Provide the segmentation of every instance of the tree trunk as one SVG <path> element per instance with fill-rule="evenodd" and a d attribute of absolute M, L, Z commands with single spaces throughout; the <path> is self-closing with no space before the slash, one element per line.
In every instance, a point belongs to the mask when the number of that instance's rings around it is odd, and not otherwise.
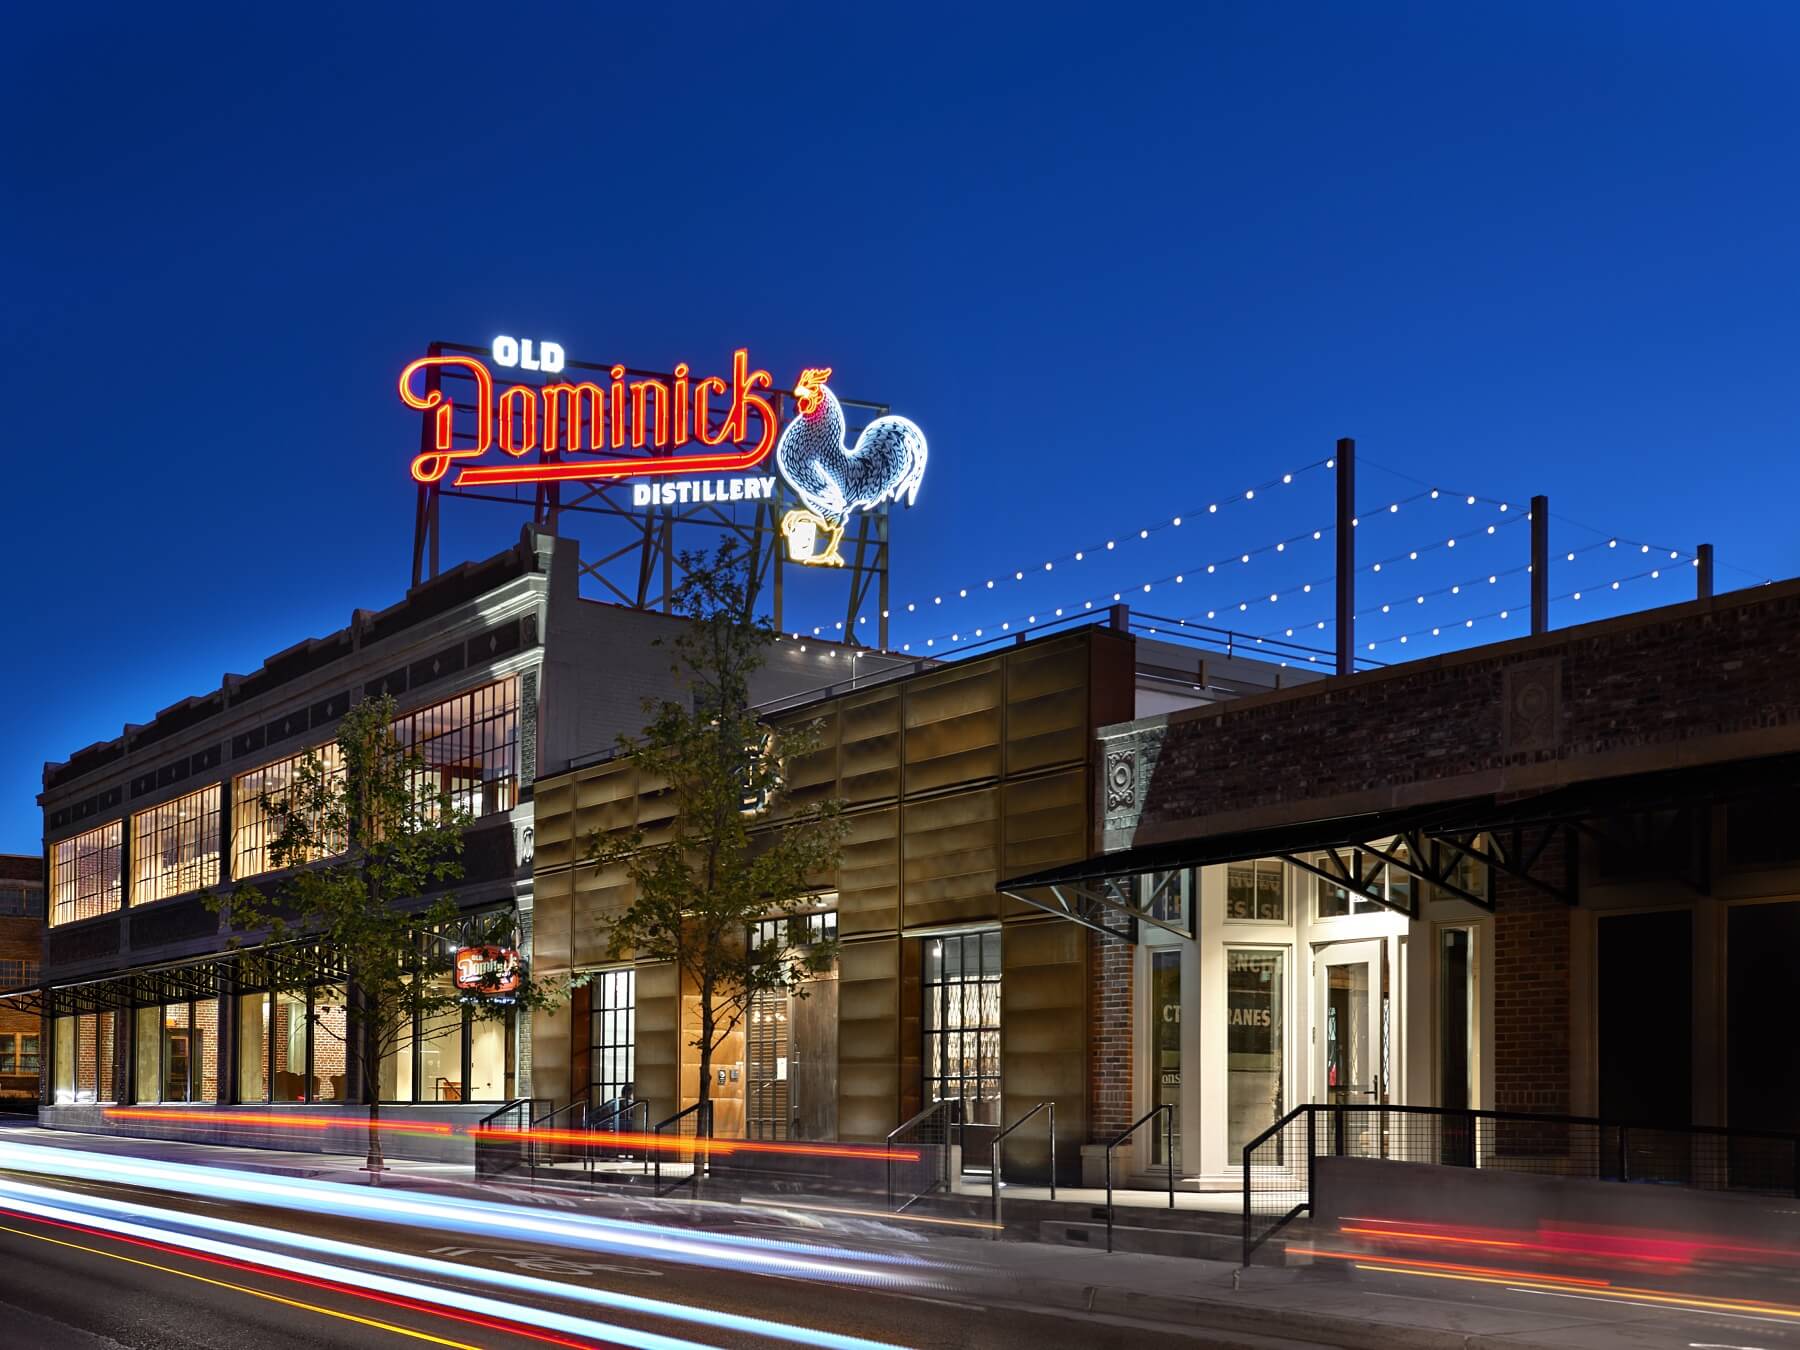
<path fill-rule="evenodd" d="M 705 1172 L 709 1155 L 699 1142 L 702 1128 L 710 1122 L 710 1110 L 713 1044 L 713 1023 L 710 989 L 704 989 L 702 995 L 698 1106 L 696 1113 L 694 1130 L 696 1143 L 693 1155 L 693 1169 L 697 1187 L 699 1177 Z"/>
<path fill-rule="evenodd" d="M 359 1015 L 354 1024 L 346 1025 L 346 1061 L 360 1070 L 362 1092 L 369 1109 L 367 1151 L 364 1169 L 370 1172 L 372 1181 L 377 1181 L 385 1166 L 380 1135 L 380 1076 L 382 1037 L 367 990 L 359 985 L 352 984 L 352 996 Z"/>
<path fill-rule="evenodd" d="M 380 1110 L 379 1093 L 378 1088 L 368 1092 L 369 1102 L 367 1157 L 364 1169 L 376 1174 L 386 1170 L 382 1152 L 380 1133 Z"/>

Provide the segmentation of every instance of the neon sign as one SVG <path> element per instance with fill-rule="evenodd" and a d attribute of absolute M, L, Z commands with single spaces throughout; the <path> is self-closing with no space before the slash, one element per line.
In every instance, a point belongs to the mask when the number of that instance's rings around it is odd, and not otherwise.
<path fill-rule="evenodd" d="M 906 418 L 884 415 L 864 428 L 853 448 L 845 444 L 843 407 L 825 383 L 831 368 L 804 369 L 793 393 L 799 414 L 781 429 L 769 371 L 751 368 L 747 348 L 734 351 L 730 377 L 693 377 L 688 363 L 676 364 L 671 377 L 635 376 L 622 365 L 610 366 L 608 383 L 567 380 L 498 388 L 489 364 L 472 355 L 433 355 L 411 361 L 399 375 L 398 392 L 406 407 L 429 414 L 427 447 L 412 460 L 411 476 L 421 484 L 439 483 L 455 465 L 454 487 L 648 479 L 631 485 L 634 507 L 773 500 L 776 477 L 746 474 L 774 454 L 778 473 L 803 506 L 784 513 L 780 527 L 793 562 L 842 567 L 838 546 L 851 515 L 893 501 L 915 502 L 928 452 L 922 431 Z M 494 366 L 555 375 L 565 371 L 566 355 L 558 343 L 501 336 L 491 346 Z M 441 386 L 445 375 L 460 380 L 470 429 L 459 442 L 455 427 L 456 404 Z M 667 452 L 647 455 L 606 455 L 627 448 Z M 472 464 L 497 448 L 506 459 Z M 690 475 L 740 475 L 723 480 Z"/>
<path fill-rule="evenodd" d="M 773 388 L 769 372 L 751 368 L 746 348 L 734 352 L 731 378 L 691 378 L 687 363 L 676 365 L 672 380 L 629 379 L 624 365 L 611 366 L 609 386 L 588 381 L 511 386 L 496 394 L 493 374 L 483 361 L 468 355 L 425 356 L 406 365 L 399 379 L 399 395 L 407 407 L 433 414 L 432 447 L 412 460 L 412 477 L 422 483 L 439 482 L 456 461 L 479 459 L 495 447 L 517 461 L 532 451 L 588 453 L 645 447 L 677 451 L 691 442 L 725 449 L 642 457 L 555 459 L 458 467 L 456 487 L 570 481 L 599 481 L 699 473 L 743 472 L 764 461 L 775 443 L 778 418 L 773 404 L 758 391 Z M 454 403 L 436 383 L 439 373 L 456 373 L 472 382 L 473 443 L 457 445 L 453 431 Z M 529 344 L 502 337 L 494 345 L 496 365 L 503 355 L 522 362 Z M 553 350 L 560 371 L 563 354 L 557 344 L 541 344 L 538 357 L 540 369 L 545 347 Z"/>
<path fill-rule="evenodd" d="M 908 419 L 896 416 L 879 417 L 863 429 L 854 448 L 844 444 L 844 415 L 839 401 L 825 383 L 832 373 L 830 367 L 804 369 L 794 391 L 799 414 L 783 431 L 775 453 L 777 470 L 805 506 L 785 513 L 780 526 L 792 560 L 811 565 L 845 565 L 837 549 L 851 513 L 873 509 L 887 500 L 914 503 L 928 459 L 927 442 L 920 428 Z"/>
<path fill-rule="evenodd" d="M 521 983 L 522 973 L 519 955 L 516 949 L 486 945 L 460 948 L 455 958 L 454 983 L 459 991 L 497 998 L 517 993 Z"/>

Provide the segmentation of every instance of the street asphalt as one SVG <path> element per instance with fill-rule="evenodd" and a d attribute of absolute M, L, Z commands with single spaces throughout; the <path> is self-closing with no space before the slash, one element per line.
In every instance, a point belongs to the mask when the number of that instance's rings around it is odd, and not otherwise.
<path fill-rule="evenodd" d="M 48 1146 L 6 1154 L 0 1196 L 0 1347 L 178 1347 L 631 1345 L 660 1350 L 699 1346 L 944 1347 L 1330 1346 L 1474 1350 L 1800 1350 L 1800 1293 L 1790 1272 L 1530 1269 L 1523 1261 L 1417 1260 L 1342 1249 L 1320 1239 L 1308 1265 L 1241 1272 L 1223 1263 L 1000 1241 L 785 1204 L 698 1204 L 684 1197 L 567 1196 L 520 1186 L 486 1188 L 426 1167 L 397 1173 L 384 1187 L 338 1190 L 338 1207 L 308 1199 L 317 1182 L 355 1180 L 355 1172 L 321 1158 L 266 1154 L 270 1203 L 231 1194 L 234 1179 L 256 1181 L 255 1153 L 6 1129 L 3 1143 Z M 206 1164 L 231 1169 L 128 1184 L 110 1176 L 53 1176 L 61 1156 Z M 379 1221 L 358 1197 L 409 1205 L 398 1221 Z M 208 1240 L 237 1244 L 229 1254 L 193 1250 Z"/>

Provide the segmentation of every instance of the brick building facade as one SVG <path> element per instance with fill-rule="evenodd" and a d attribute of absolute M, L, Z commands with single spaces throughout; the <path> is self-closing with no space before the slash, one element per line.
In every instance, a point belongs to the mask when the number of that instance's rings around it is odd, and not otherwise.
<path fill-rule="evenodd" d="M 39 981 L 45 934 L 43 862 L 40 856 L 0 854 L 0 991 L 36 986 Z M 0 999 L 0 1105 L 36 1105 L 41 1067 L 39 1018 Z"/>
<path fill-rule="evenodd" d="M 1789 582 L 1101 728 L 1097 750 L 1098 853 L 1079 865 L 1014 876 L 1007 888 L 1111 889 L 1089 916 L 1143 903 L 1160 877 L 1191 873 L 1199 1026 L 1182 1033 L 1183 1061 L 1201 1071 L 1182 1091 L 1184 1169 L 1222 1178 L 1255 1123 L 1301 1101 L 1463 1106 L 1775 1131 L 1800 1129 L 1800 1055 L 1782 1030 L 1784 977 L 1800 950 L 1800 694 L 1800 582 Z M 1117 1044 L 1134 1046 L 1136 1111 L 1156 1105 L 1147 1029 L 1123 1024 L 1148 1012 L 1141 984 L 1147 965 L 1101 945 L 1090 959 L 1096 1014 L 1089 1075 L 1096 1101 L 1118 1089 Z"/>

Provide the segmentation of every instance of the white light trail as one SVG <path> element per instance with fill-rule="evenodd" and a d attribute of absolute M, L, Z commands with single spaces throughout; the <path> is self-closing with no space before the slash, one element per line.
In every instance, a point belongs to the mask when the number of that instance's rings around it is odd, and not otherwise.
<path fill-rule="evenodd" d="M 276 1271 L 377 1291 L 490 1317 L 649 1350 L 704 1350 L 700 1343 L 357 1269 L 338 1266 L 181 1231 L 195 1227 L 295 1247 L 350 1260 L 395 1266 L 462 1282 L 483 1283 L 544 1297 L 665 1318 L 829 1350 L 895 1350 L 889 1343 L 797 1326 L 768 1319 L 482 1268 L 192 1213 L 176 1213 L 90 1194 L 71 1196 L 46 1188 L 0 1180 L 0 1211 L 11 1210 L 260 1265 Z"/>
<path fill-rule="evenodd" d="M 261 1205 L 485 1236 L 509 1235 L 554 1245 L 762 1273 L 859 1284 L 906 1284 L 913 1280 L 898 1268 L 919 1264 L 912 1258 L 724 1234 L 698 1233 L 659 1225 L 572 1214 L 545 1215 L 516 1206 L 440 1195 L 380 1190 L 354 1185 L 108 1155 L 81 1150 L 0 1143 L 0 1167 L 43 1175 L 116 1182 L 187 1196 L 199 1195 Z"/>

